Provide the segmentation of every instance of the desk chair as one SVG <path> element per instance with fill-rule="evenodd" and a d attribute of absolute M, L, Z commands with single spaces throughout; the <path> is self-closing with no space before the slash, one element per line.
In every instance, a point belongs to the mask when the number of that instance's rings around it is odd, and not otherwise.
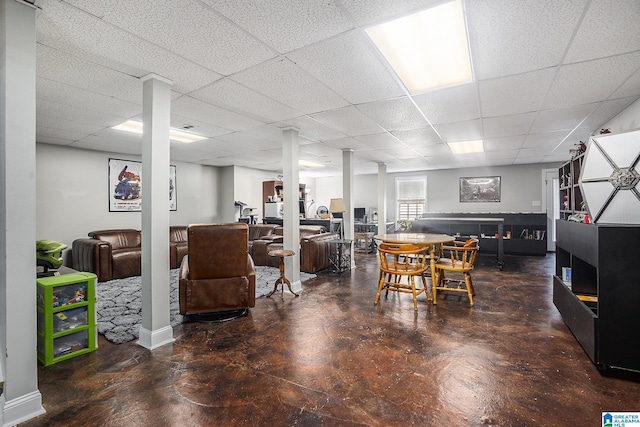
<path fill-rule="evenodd" d="M 385 297 L 388 295 L 388 291 L 392 291 L 406 293 L 411 293 L 413 297 L 414 310 L 417 311 L 417 295 L 424 292 L 429 299 L 425 276 L 425 272 L 429 269 L 427 247 L 419 247 L 413 244 L 406 244 L 380 243 L 378 247 L 380 262 L 380 271 L 378 288 L 375 300 L 374 305 L 378 304 L 382 290 L 386 290 Z M 422 280 L 423 288 L 416 290 L 415 279 L 418 275 Z M 407 283 L 401 283 L 402 278 L 407 276 Z"/>

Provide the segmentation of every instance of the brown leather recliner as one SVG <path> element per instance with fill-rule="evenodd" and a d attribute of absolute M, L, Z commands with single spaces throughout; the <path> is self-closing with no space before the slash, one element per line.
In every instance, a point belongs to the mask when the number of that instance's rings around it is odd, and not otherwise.
<path fill-rule="evenodd" d="M 187 232 L 187 226 L 170 226 L 170 268 L 172 269 L 179 268 L 183 259 L 187 254 L 188 243 Z"/>
<path fill-rule="evenodd" d="M 192 315 L 243 309 L 255 306 L 256 287 L 255 282 L 255 270 L 252 258 L 248 252 L 248 225 L 243 223 L 233 223 L 231 224 L 213 224 L 191 225 L 187 227 L 188 243 L 188 254 L 183 259 L 180 270 L 179 291 L 179 307 L 181 315 Z"/>

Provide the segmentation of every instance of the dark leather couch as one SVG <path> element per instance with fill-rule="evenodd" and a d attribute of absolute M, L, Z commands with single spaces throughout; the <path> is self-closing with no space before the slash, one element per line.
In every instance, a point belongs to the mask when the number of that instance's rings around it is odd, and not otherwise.
<path fill-rule="evenodd" d="M 72 245 L 72 267 L 77 270 L 91 272 L 97 275 L 99 282 L 141 275 L 141 231 L 133 229 L 114 229 L 88 232 L 88 238 L 76 239 Z M 171 226 L 170 231 L 170 268 L 178 268 L 187 250 L 186 226 Z"/>
<path fill-rule="evenodd" d="M 300 270 L 309 273 L 315 273 L 329 266 L 330 264 L 330 255 L 336 250 L 335 245 L 331 245 L 327 244 L 328 241 L 340 238 L 339 233 L 327 233 L 325 226 L 300 226 L 300 247 L 298 250 L 300 254 Z M 283 227 L 276 226 L 274 233 L 270 235 L 254 241 L 252 247 L 252 255 L 255 265 L 263 265 L 275 267 L 279 267 L 279 258 L 269 256 L 268 251 L 283 249 Z"/>

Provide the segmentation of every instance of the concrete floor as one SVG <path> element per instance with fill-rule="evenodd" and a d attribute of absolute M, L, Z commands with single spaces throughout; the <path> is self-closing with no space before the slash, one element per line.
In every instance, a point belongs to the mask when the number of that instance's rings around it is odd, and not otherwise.
<path fill-rule="evenodd" d="M 476 292 L 475 307 L 469 307 L 466 296 L 439 294 L 437 307 L 421 296 L 416 314 L 409 294 L 391 294 L 374 307 L 378 273 L 377 254 L 356 254 L 357 268 L 340 276 L 327 271 L 304 283 L 301 297 L 259 298 L 248 316 L 224 323 L 185 323 L 174 328 L 175 343 L 151 352 L 131 342 L 117 346 L 101 338 L 96 352 L 39 370 L 39 387 L 47 413 L 22 425 L 27 426 L 472 426 L 600 426 L 602 411 L 640 411 L 640 381 L 622 374 L 604 375 L 594 366 L 562 320 L 552 301 L 553 253 L 544 257 L 507 257 L 504 272 L 495 268 L 495 257 L 480 255 L 473 276 Z"/>

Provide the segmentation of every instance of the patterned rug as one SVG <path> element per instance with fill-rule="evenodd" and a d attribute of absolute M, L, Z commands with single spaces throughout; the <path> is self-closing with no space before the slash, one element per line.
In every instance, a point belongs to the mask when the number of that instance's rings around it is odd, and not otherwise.
<path fill-rule="evenodd" d="M 107 340 L 118 344 L 127 342 L 138 338 L 141 321 L 141 276 L 96 283 L 96 314 L 98 326 L 98 332 L 104 335 Z M 256 274 L 256 298 L 262 297 L 273 290 L 273 286 L 280 274 L 278 268 L 263 266 L 255 266 Z M 174 326 L 183 322 L 183 316 L 179 314 L 178 283 L 179 269 L 172 269 L 170 273 L 170 325 Z M 300 272 L 300 280 L 303 282 L 317 275 Z"/>

